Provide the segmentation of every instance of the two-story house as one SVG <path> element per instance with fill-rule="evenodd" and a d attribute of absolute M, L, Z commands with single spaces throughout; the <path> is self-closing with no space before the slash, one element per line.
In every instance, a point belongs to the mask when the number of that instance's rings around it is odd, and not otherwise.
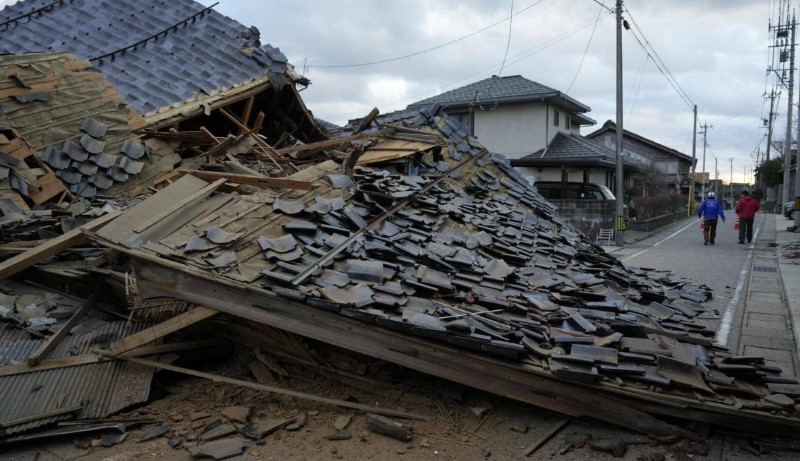
<path fill-rule="evenodd" d="M 590 108 L 561 92 L 518 75 L 500 77 L 495 76 L 410 104 L 407 109 L 416 109 L 436 105 L 450 116 L 456 118 L 492 152 L 501 153 L 511 159 L 519 158 L 546 147 L 558 132 L 579 135 L 581 126 L 593 125 L 597 123 L 586 115 Z"/>
<path fill-rule="evenodd" d="M 646 196 L 655 195 L 688 195 L 691 177 L 692 157 L 676 150 L 627 130 L 623 130 L 623 157 L 643 165 L 642 174 L 630 178 L 636 195 Z M 612 120 L 607 120 L 602 127 L 585 137 L 597 141 L 604 146 L 612 150 L 616 150 L 616 125 Z"/>

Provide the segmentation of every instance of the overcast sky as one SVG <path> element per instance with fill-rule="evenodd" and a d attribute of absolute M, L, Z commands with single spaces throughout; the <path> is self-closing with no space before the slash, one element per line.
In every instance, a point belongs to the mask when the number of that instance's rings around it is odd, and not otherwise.
<path fill-rule="evenodd" d="M 215 9 L 245 24 L 260 28 L 262 41 L 279 47 L 302 74 L 311 79 L 312 85 L 301 94 L 314 115 L 339 124 L 367 113 L 375 105 L 383 112 L 400 109 L 416 101 L 499 73 L 508 38 L 511 1 L 489 0 L 307 0 L 300 2 L 285 0 L 221 0 Z M 713 171 L 714 156 L 719 160 L 720 177 L 728 183 L 730 176 L 729 158 L 734 157 L 734 182 L 742 182 L 746 164 L 750 169 L 755 161 L 751 157 L 765 133 L 760 120 L 769 113 L 769 104 L 763 105 L 769 56 L 768 23 L 775 0 L 626 0 L 624 16 L 642 30 L 641 41 L 648 40 L 692 102 L 698 104 L 699 120 L 713 126 L 708 135 L 707 171 Z M 510 47 L 502 75 L 520 75 L 569 94 L 592 108 L 589 114 L 599 125 L 582 129 L 586 135 L 608 119 L 615 119 L 615 17 L 593 0 L 516 0 L 512 22 Z M 630 31 L 623 31 L 624 79 L 624 124 L 627 129 L 691 155 L 692 111 L 646 55 Z M 441 45 L 499 22 L 504 22 L 463 40 L 413 57 L 382 64 L 346 68 L 324 67 L 377 61 L 413 53 Z M 785 138 L 786 91 L 783 92 L 773 138 Z M 698 137 L 698 172 L 702 158 L 702 140 Z M 588 44 L 588 53 L 577 71 Z M 603 2 L 613 8 L 613 0 Z"/>
<path fill-rule="evenodd" d="M 376 105 L 383 113 L 405 108 L 408 104 L 495 75 L 520 75 L 561 91 L 592 108 L 588 115 L 599 123 L 594 127 L 583 127 L 582 134 L 588 134 L 608 119 L 615 120 L 615 19 L 607 8 L 614 8 L 614 0 L 515 0 L 513 21 L 508 21 L 512 0 L 220 0 L 215 9 L 248 26 L 259 28 L 262 42 L 278 47 L 313 84 L 300 94 L 316 116 L 339 124 L 368 113 Z M 624 128 L 691 155 L 693 130 L 690 103 L 697 103 L 700 123 L 709 123 L 706 171 L 713 172 L 716 157 L 721 180 L 731 180 L 729 158 L 734 158 L 734 182 L 743 181 L 746 166 L 751 172 L 757 147 L 766 148 L 765 133 L 761 120 L 768 117 L 769 105 L 762 96 L 774 86 L 765 69 L 771 64 L 768 26 L 770 18 L 776 19 L 775 4 L 786 0 L 625 0 L 624 9 L 632 30 L 623 32 Z M 651 45 L 691 102 L 683 101 L 632 34 Z M 785 139 L 787 90 L 783 91 L 776 109 L 774 140 Z M 415 56 L 379 64 L 350 67 L 330 67 L 386 60 L 411 54 Z M 698 172 L 702 169 L 702 136 L 697 139 Z M 505 66 L 501 69 L 511 22 L 511 36 Z M 207 6 L 215 0 L 201 0 Z"/>

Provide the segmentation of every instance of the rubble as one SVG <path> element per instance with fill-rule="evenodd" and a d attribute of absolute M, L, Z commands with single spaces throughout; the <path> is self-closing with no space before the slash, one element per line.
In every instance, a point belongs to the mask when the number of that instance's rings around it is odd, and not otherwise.
<path fill-rule="evenodd" d="M 16 441 L 105 430 L 94 446 L 111 446 L 128 439 L 128 426 L 106 418 L 148 400 L 154 371 L 162 370 L 269 395 L 336 406 L 357 413 L 333 416 L 328 440 L 351 439 L 364 412 L 368 430 L 407 442 L 419 431 L 387 417 L 424 421 L 430 416 L 402 408 L 361 403 L 347 396 L 329 397 L 288 388 L 287 361 L 351 383 L 369 383 L 365 365 L 340 352 L 314 353 L 302 341 L 315 341 L 563 414 L 542 433 L 522 424 L 510 426 L 514 436 L 537 434 L 524 453 L 531 454 L 574 419 L 589 417 L 640 432 L 665 442 L 704 438 L 690 421 L 790 436 L 798 435 L 800 382 L 758 356 L 739 356 L 713 342 L 718 314 L 706 307 L 712 289 L 675 280 L 662 271 L 627 267 L 555 215 L 553 207 L 513 169 L 503 156 L 489 153 L 456 120 L 432 108 L 379 116 L 376 109 L 331 140 L 306 109 L 294 85 L 301 81 L 278 51 L 237 36 L 233 43 L 247 42 L 254 54 L 237 56 L 248 70 L 253 55 L 270 63 L 250 80 L 197 95 L 169 92 L 167 100 L 129 83 L 122 84 L 131 106 L 115 91 L 121 63 L 136 50 L 115 51 L 94 62 L 101 74 L 69 52 L 0 56 L 5 78 L 0 115 L 0 323 L 0 440 Z M 278 431 L 295 432 L 307 427 L 316 410 L 262 414 L 242 398 L 217 411 L 202 409 L 170 416 L 134 438 L 143 442 L 162 436 L 174 450 L 185 447 L 193 457 L 229 458 Z M 242 367 L 256 382 L 191 367 L 192 350 L 218 352 L 233 342 L 251 350 Z M 447 404 L 457 399 L 444 390 L 430 405 L 456 434 L 464 426 Z M 628 445 L 617 439 L 592 441 L 591 448 L 622 456 Z M 488 404 L 471 407 L 479 427 L 487 420 Z M 82 423 L 81 429 L 55 430 L 47 426 L 72 420 Z M 424 433 L 428 436 L 474 448 L 471 442 Z M 169 36 L 166 43 L 183 43 L 185 36 Z M 78 102 L 66 88 L 81 88 Z"/>

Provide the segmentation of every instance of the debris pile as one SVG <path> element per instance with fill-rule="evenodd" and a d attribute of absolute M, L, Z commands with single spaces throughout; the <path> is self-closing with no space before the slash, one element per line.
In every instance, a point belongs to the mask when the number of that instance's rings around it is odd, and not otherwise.
<path fill-rule="evenodd" d="M 0 310 L 0 439 L 9 442 L 105 429 L 104 447 L 123 442 L 131 424 L 151 424 L 142 439 L 169 436 L 169 445 L 200 457 L 234 456 L 274 431 L 302 429 L 308 415 L 256 417 L 247 406 L 230 407 L 219 419 L 191 416 L 191 436 L 167 429 L 162 418 L 106 419 L 149 399 L 154 370 L 166 370 L 226 385 L 365 412 L 367 430 L 406 442 L 416 433 L 412 426 L 393 419 L 424 419 L 426 415 L 288 389 L 269 378 L 286 371 L 262 349 L 321 372 L 363 378 L 361 362 L 339 369 L 308 350 L 295 335 L 560 413 L 566 418 L 591 417 L 665 440 L 701 438 L 689 421 L 795 436 L 800 428 L 800 382 L 758 356 L 739 356 L 713 343 L 718 313 L 706 307 L 712 289 L 675 280 L 662 271 L 626 267 L 554 214 L 554 208 L 500 155 L 491 154 L 457 121 L 434 109 L 408 110 L 378 118 L 377 108 L 332 139 L 301 102 L 296 85 L 307 85 L 276 48 L 259 45 L 257 34 L 204 7 L 178 25 L 134 45 L 106 51 L 80 37 L 74 45 L 102 71 L 68 53 L 3 55 L 0 100 Z M 163 47 L 190 46 L 194 23 L 226 35 L 210 53 L 233 53 L 237 73 L 219 71 L 218 87 L 207 88 L 214 74 L 169 74 L 195 83 L 158 92 L 154 73 L 143 73 L 143 81 L 124 79 L 128 63 L 134 69 Z M 253 350 L 249 381 L 192 368 L 190 350 L 219 354 L 233 341 Z M 84 2 L 66 2 L 10 18 L 2 47 L 23 46 L 21 38 L 51 18 L 49 9 L 83 8 Z M 329 440 L 350 439 L 349 416 L 335 423 Z M 596 450 L 624 454 L 626 445 L 599 439 L 589 445 Z M 529 454 L 570 421 L 564 418 L 529 448 Z M 75 418 L 81 426 L 48 427 Z M 121 82 L 126 101 L 108 81 Z"/>

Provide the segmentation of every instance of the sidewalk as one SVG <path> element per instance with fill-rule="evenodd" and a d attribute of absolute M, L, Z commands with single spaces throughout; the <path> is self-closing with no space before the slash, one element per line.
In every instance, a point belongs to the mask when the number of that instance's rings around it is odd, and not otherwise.
<path fill-rule="evenodd" d="M 740 355 L 762 356 L 783 369 L 786 375 L 797 376 L 800 372 L 797 343 L 795 339 L 798 335 L 798 322 L 800 322 L 800 289 L 797 282 L 800 277 L 800 266 L 782 257 L 784 244 L 800 241 L 800 234 L 790 233 L 785 230 L 783 215 L 777 214 L 765 214 L 761 225 L 761 229 L 753 247 L 749 279 L 746 290 L 743 294 L 744 304 L 742 311 L 737 317 L 736 322 L 740 327 L 741 334 L 728 345 Z"/>
<path fill-rule="evenodd" d="M 775 242 L 777 247 L 779 267 L 784 293 L 790 316 L 791 325 L 796 345 L 794 353 L 796 360 L 800 360 L 800 233 L 787 231 L 786 228 L 792 223 L 779 214 L 774 214 L 774 219 L 776 226 Z"/>

